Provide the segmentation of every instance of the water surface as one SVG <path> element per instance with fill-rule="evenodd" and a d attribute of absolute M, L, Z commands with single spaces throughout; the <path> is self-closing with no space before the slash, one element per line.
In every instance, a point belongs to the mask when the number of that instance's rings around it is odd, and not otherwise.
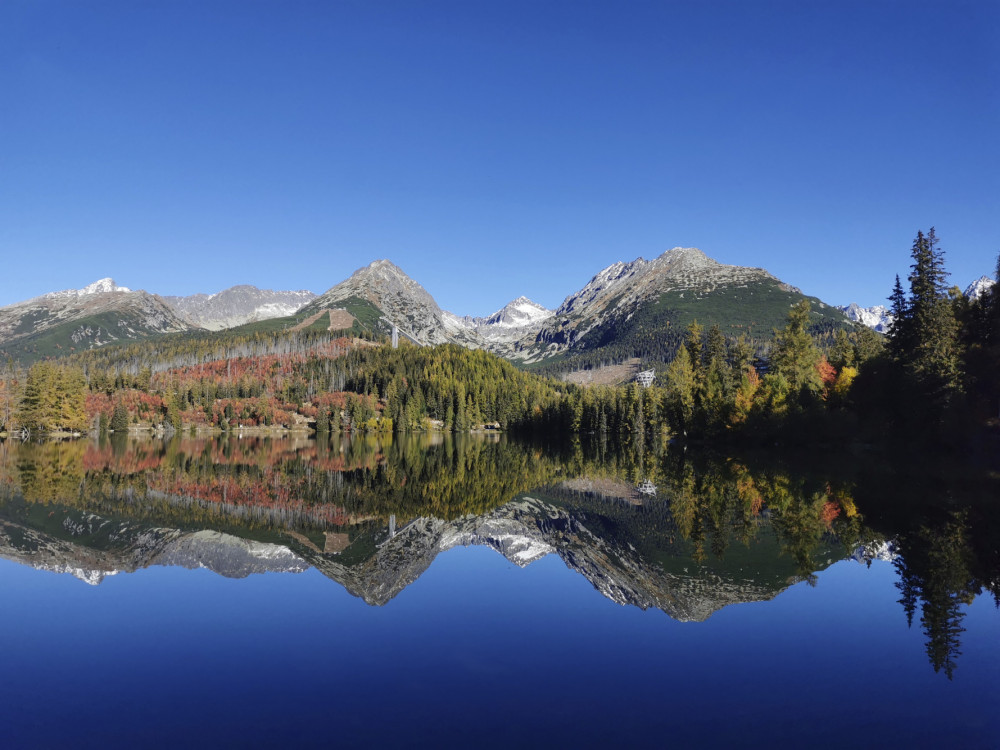
<path fill-rule="evenodd" d="M 897 469 L 847 473 L 836 468 L 802 471 L 738 459 L 712 460 L 589 444 L 523 445 L 500 439 L 435 438 L 312 441 L 226 439 L 133 443 L 0 444 L 0 591 L 8 613 L 0 625 L 9 677 L 1 686 L 6 745 L 17 747 L 326 744 L 484 746 L 708 745 L 836 747 L 851 743 L 921 746 L 995 747 L 1000 699 L 995 512 L 990 482 L 934 480 Z"/>

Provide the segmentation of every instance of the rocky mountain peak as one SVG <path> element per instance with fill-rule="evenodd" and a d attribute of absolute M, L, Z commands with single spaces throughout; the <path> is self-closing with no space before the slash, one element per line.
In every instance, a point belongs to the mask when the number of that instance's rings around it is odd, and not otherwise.
<path fill-rule="evenodd" d="M 400 268 L 387 259 L 379 259 L 366 266 L 360 268 L 355 271 L 350 278 L 355 279 L 383 279 L 387 280 L 392 279 L 401 280 L 416 283 Z"/>
<path fill-rule="evenodd" d="M 384 314 L 384 320 L 399 327 L 400 331 L 413 341 L 423 344 L 441 344 L 449 341 L 444 320 L 445 315 L 430 294 L 417 282 L 388 260 L 380 259 L 358 269 L 346 280 L 331 288 L 311 302 L 303 311 L 314 312 L 341 305 L 352 298 L 360 298 L 372 304 Z"/>
<path fill-rule="evenodd" d="M 673 270 L 678 271 L 682 270 L 690 272 L 714 269 L 725 267 L 721 263 L 711 258 L 698 248 L 690 248 L 676 247 L 662 253 L 654 262 L 669 265 Z"/>
<path fill-rule="evenodd" d="M 128 293 L 134 291 L 129 288 L 117 285 L 112 278 L 107 277 L 98 280 L 80 289 L 71 289 L 47 293 L 36 299 L 41 300 L 47 299 L 58 300 L 71 299 L 111 293 Z"/>
<path fill-rule="evenodd" d="M 987 276 L 982 276 L 974 281 L 965 289 L 964 294 L 966 298 L 971 300 L 979 298 L 996 284 L 994 280 Z"/>
<path fill-rule="evenodd" d="M 848 319 L 866 326 L 876 331 L 884 333 L 888 331 L 892 324 L 894 319 L 885 306 L 877 305 L 866 308 L 859 306 L 856 302 L 849 305 L 838 307 Z"/>
<path fill-rule="evenodd" d="M 473 333 L 489 346 L 513 343 L 528 335 L 532 335 L 554 312 L 524 296 L 520 296 L 497 311 L 486 317 L 458 316 L 448 312 L 443 312 L 443 318 L 447 331 L 451 334 Z"/>
<path fill-rule="evenodd" d="M 552 316 L 553 312 L 526 297 L 521 296 L 486 318 L 483 322 L 488 325 L 498 325 L 506 327 L 521 327 L 538 323 Z M 483 319 L 473 319 L 478 322 Z"/>

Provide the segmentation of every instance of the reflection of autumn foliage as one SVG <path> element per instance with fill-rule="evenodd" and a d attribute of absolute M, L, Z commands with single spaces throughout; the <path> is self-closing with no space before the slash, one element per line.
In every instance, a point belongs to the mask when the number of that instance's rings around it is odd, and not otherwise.
<path fill-rule="evenodd" d="M 18 446 L 10 483 L 32 502 L 58 502 L 97 512 L 182 524 L 220 522 L 248 527 L 325 528 L 354 524 L 357 520 L 395 514 L 405 517 L 431 515 L 446 518 L 493 509 L 521 492 L 545 483 L 558 469 L 553 460 L 539 460 L 523 450 L 493 442 L 426 435 L 403 440 L 365 436 L 325 442 L 263 439 L 175 439 L 169 442 L 110 441 Z"/>
<path fill-rule="evenodd" d="M 747 472 L 744 471 L 739 473 L 735 483 L 735 487 L 737 494 L 746 504 L 751 515 L 754 516 L 759 516 L 764 504 L 764 499 Z"/>
<path fill-rule="evenodd" d="M 664 485 L 679 533 L 699 550 L 707 546 L 720 558 L 726 550 L 731 537 L 747 545 L 757 536 L 766 516 L 777 535 L 783 550 L 795 560 L 801 576 L 809 578 L 817 566 L 814 558 L 821 545 L 837 539 L 846 546 L 853 544 L 861 532 L 861 520 L 851 499 L 842 488 L 774 472 L 753 471 L 743 464 L 734 461 L 725 463 L 710 463 L 696 470 L 692 465 L 685 465 L 666 475 Z"/>
<path fill-rule="evenodd" d="M 112 468 L 118 474 L 135 474 L 156 469 L 161 465 L 163 458 L 162 447 L 152 443 L 135 445 L 135 450 L 121 451 L 115 451 L 109 443 L 101 445 L 88 443 L 83 454 L 83 468 L 87 471 L 104 471 Z"/>
<path fill-rule="evenodd" d="M 837 503 L 832 501 L 828 501 L 823 504 L 820 517 L 829 528 L 835 519 L 840 515 L 841 509 Z"/>
<path fill-rule="evenodd" d="M 278 481 L 270 484 L 267 477 L 220 477 L 199 481 L 186 481 L 179 477 L 158 476 L 151 478 L 147 485 L 149 489 L 176 496 L 194 498 L 201 501 L 238 506 L 247 505 L 259 508 L 276 509 L 301 513 L 308 511 L 312 521 L 334 526 L 346 525 L 350 517 L 343 508 L 331 505 L 318 506 L 295 497 L 291 486 L 283 485 Z"/>
<path fill-rule="evenodd" d="M 47 504 L 53 502 L 57 502 L 63 498 L 79 496 L 85 473 L 83 462 L 85 444 L 79 441 L 53 442 L 20 446 L 15 455 L 15 479 L 25 499 L 29 501 Z"/>

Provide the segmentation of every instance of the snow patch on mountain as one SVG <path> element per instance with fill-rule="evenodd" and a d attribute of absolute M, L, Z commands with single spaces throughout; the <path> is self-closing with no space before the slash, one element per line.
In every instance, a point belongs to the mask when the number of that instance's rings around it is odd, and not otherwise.
<path fill-rule="evenodd" d="M 850 557 L 855 561 L 869 565 L 874 561 L 892 562 L 899 556 L 898 545 L 895 540 L 875 540 L 857 546 Z"/>
<path fill-rule="evenodd" d="M 100 584 L 105 577 L 113 576 L 121 572 L 117 570 L 105 570 L 89 569 L 68 564 L 55 564 L 37 563 L 32 565 L 35 569 L 48 572 L 63 574 L 67 573 L 89 585 L 96 586 Z"/>
<path fill-rule="evenodd" d="M 973 282 L 964 290 L 964 296 L 968 299 L 973 300 L 977 300 L 995 285 L 996 281 L 987 276 L 982 276 Z"/>
<path fill-rule="evenodd" d="M 98 280 L 80 289 L 72 289 L 53 292 L 45 294 L 35 299 L 57 299 L 76 298 L 99 294 L 118 293 L 129 293 L 134 291 L 127 287 L 117 285 L 112 278 L 107 277 Z"/>
<path fill-rule="evenodd" d="M 445 310 L 442 314 L 444 324 L 449 333 L 455 334 L 462 331 L 474 332 L 492 344 L 514 342 L 535 331 L 555 313 L 522 295 L 499 310 L 486 317 L 458 316 Z"/>
<path fill-rule="evenodd" d="M 885 306 L 877 305 L 865 308 L 854 302 L 849 305 L 836 307 L 851 321 L 864 325 L 878 332 L 885 333 L 889 330 L 894 319 Z"/>
<path fill-rule="evenodd" d="M 191 326 L 176 315 L 162 300 L 142 290 L 135 291 L 117 284 L 109 277 L 97 281 L 82 288 L 53 292 L 0 308 L 0 344 L 32 337 L 62 326 L 64 333 L 54 334 L 65 338 L 58 344 L 69 350 L 91 348 L 124 338 L 137 339 L 156 334 L 189 330 Z M 64 326 L 79 322 L 73 329 Z"/>

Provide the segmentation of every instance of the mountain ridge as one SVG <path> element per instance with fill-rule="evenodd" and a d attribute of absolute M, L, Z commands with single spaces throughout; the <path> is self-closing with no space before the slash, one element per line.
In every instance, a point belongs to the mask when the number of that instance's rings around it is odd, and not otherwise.
<path fill-rule="evenodd" d="M 805 298 L 811 303 L 813 329 L 829 332 L 854 320 L 884 332 L 890 323 L 884 306 L 831 306 L 757 267 L 722 264 L 697 248 L 674 247 L 649 260 L 616 261 L 595 273 L 583 287 L 567 295 L 554 311 L 520 296 L 488 316 L 461 316 L 442 309 L 426 289 L 387 258 L 373 261 L 317 296 L 307 290 L 273 291 L 242 284 L 216 293 L 182 297 L 153 295 L 119 286 L 108 276 L 80 289 L 53 292 L 0 309 L 0 351 L 12 355 L 49 356 L 121 341 L 183 331 L 218 331 L 270 323 L 264 330 L 356 330 L 388 336 L 396 326 L 402 338 L 420 345 L 454 344 L 492 352 L 527 367 L 572 369 L 630 360 L 668 363 L 691 321 L 706 327 L 716 324 L 730 339 L 745 335 L 758 352 L 765 352 L 775 330 L 783 326 L 789 307 Z M 984 276 L 965 290 L 970 297 L 991 288 L 993 281 Z"/>
<path fill-rule="evenodd" d="M 317 296 L 309 290 L 281 291 L 260 288 L 243 283 L 212 294 L 199 293 L 185 296 L 159 295 L 161 299 L 181 318 L 194 326 L 215 331 L 238 326 L 257 321 L 291 316 Z"/>
<path fill-rule="evenodd" d="M 141 339 L 163 334 L 191 330 L 191 326 L 180 318 L 161 300 L 148 292 L 119 286 L 108 276 L 82 288 L 48 293 L 0 308 L 0 350 L 10 355 L 32 353 L 43 356 L 69 353 L 74 350 L 100 347 L 117 341 Z"/>

